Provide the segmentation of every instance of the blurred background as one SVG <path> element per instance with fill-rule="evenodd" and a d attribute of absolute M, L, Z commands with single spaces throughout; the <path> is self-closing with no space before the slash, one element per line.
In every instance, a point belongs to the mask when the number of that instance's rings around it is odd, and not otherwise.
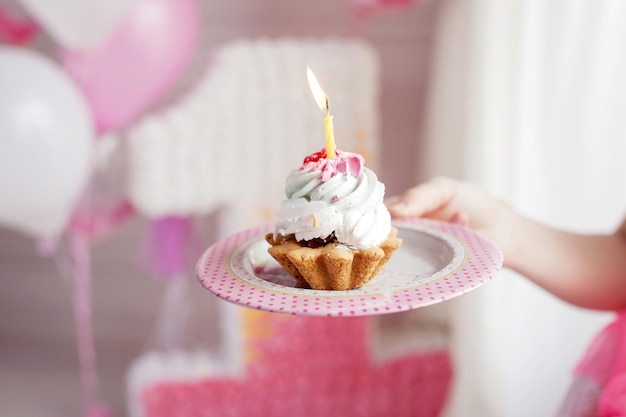
<path fill-rule="evenodd" d="M 263 1 L 161 0 L 0 0 L 0 258 L 0 412 L 17 416 L 165 416 L 226 415 L 208 411 L 218 382 L 241 374 L 248 352 L 258 348 L 259 328 L 271 331 L 278 341 L 283 322 L 224 305 L 196 284 L 193 263 L 207 246 L 232 232 L 271 221 L 285 176 L 307 154 L 320 149 L 322 116 L 306 87 L 303 66 L 310 63 L 330 99 L 340 149 L 362 152 L 392 195 L 434 175 L 448 175 L 477 183 L 537 220 L 578 232 L 611 232 L 621 221 L 626 203 L 622 185 L 626 176 L 623 106 L 626 94 L 625 6 L 620 1 L 424 0 Z M 423 360 L 425 380 L 411 382 L 416 395 L 430 385 L 440 387 L 417 403 L 376 415 L 441 416 L 546 416 L 554 414 L 570 382 L 572 370 L 591 338 L 612 316 L 568 306 L 506 269 L 491 283 L 459 299 L 413 312 L 353 322 L 354 329 L 377 329 L 362 342 L 371 352 L 396 351 L 393 358 Z M 371 415 L 356 407 L 344 415 Z"/>

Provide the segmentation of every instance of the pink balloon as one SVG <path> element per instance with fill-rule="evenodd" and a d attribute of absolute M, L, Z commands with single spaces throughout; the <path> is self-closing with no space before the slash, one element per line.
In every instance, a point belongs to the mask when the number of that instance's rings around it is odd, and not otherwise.
<path fill-rule="evenodd" d="M 9 10 L 6 10 L 0 3 L 0 43 L 5 42 L 14 45 L 29 44 L 38 32 L 38 27 L 36 23 L 29 19 L 15 17 Z"/>
<path fill-rule="evenodd" d="M 123 20 L 118 28 L 106 41 L 89 51 L 83 52 L 66 49 L 61 51 L 61 58 L 65 67 L 82 90 L 92 111 L 97 130 L 101 133 L 121 128 L 126 125 L 164 96 L 178 80 L 187 67 L 193 56 L 199 36 L 199 11 L 195 0 L 140 0 Z"/>

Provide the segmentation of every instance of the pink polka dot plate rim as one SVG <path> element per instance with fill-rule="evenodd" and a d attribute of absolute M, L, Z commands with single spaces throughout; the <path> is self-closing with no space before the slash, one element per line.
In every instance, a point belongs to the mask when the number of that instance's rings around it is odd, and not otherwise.
<path fill-rule="evenodd" d="M 403 243 L 378 275 L 361 288 L 347 291 L 328 291 L 297 288 L 295 280 L 267 254 L 268 245 L 264 239 L 265 234 L 273 230 L 273 225 L 266 225 L 241 232 L 218 242 L 207 249 L 197 263 L 196 270 L 199 281 L 209 292 L 225 300 L 246 307 L 266 311 L 311 316 L 353 316 L 376 315 L 410 310 L 436 304 L 462 295 L 484 284 L 496 276 L 502 265 L 502 253 L 488 239 L 464 227 L 444 222 L 422 219 L 405 219 L 393 222 Z"/>

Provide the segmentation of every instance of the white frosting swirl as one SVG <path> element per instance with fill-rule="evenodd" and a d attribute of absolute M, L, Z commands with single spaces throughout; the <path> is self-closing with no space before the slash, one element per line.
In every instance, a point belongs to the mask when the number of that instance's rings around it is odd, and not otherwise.
<path fill-rule="evenodd" d="M 277 213 L 278 221 L 276 225 L 276 233 L 283 235 L 295 234 L 296 240 L 312 240 L 318 238 L 325 239 L 342 223 L 343 219 L 333 206 L 330 206 L 322 201 L 309 201 L 304 198 L 298 198 L 283 201 L 281 207 Z"/>
<path fill-rule="evenodd" d="M 338 151 L 336 160 L 318 159 L 311 160 L 307 159 L 300 169 L 293 171 L 286 180 L 285 192 L 288 200 L 283 201 L 281 208 L 277 213 L 278 219 L 276 233 L 284 235 L 295 233 L 297 240 L 325 239 L 334 231 L 337 241 L 352 249 L 364 249 L 381 244 L 387 237 L 391 228 L 391 217 L 383 202 L 385 188 L 373 171 L 362 166 L 363 158 L 359 155 Z"/>

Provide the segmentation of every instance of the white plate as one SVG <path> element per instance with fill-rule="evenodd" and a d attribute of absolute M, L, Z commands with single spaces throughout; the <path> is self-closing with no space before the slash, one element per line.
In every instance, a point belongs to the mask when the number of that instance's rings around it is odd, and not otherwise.
<path fill-rule="evenodd" d="M 359 289 L 342 291 L 315 290 L 296 287 L 296 282 L 267 252 L 268 245 L 263 237 L 274 228 L 270 225 L 246 231 L 223 240 L 208 248 L 197 264 L 197 274 L 203 286 L 218 297 L 243 306 L 266 311 L 318 316 L 354 316 L 382 314 L 413 309 L 430 305 L 453 298 L 481 285 L 495 276 L 502 264 L 502 253 L 488 240 L 474 232 L 453 224 L 421 219 L 393 222 L 399 231 L 398 236 L 403 239 L 402 245 L 376 277 Z"/>

